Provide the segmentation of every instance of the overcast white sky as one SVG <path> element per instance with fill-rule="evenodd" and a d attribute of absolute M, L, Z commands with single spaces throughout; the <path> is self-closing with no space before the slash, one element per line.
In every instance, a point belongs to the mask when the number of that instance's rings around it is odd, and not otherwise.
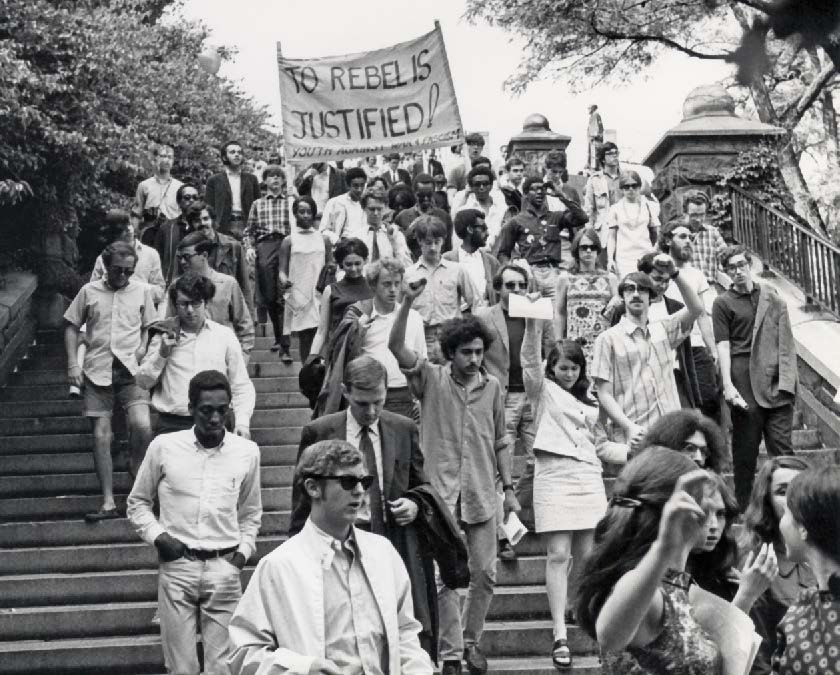
<path fill-rule="evenodd" d="M 185 15 L 203 20 L 213 32 L 212 43 L 237 47 L 239 52 L 234 62 L 223 64 L 220 74 L 238 81 L 246 92 L 270 107 L 279 120 L 280 105 L 275 43 L 280 40 L 284 54 L 292 58 L 335 55 L 375 49 L 416 37 L 432 29 L 436 18 L 441 24 L 465 130 L 490 131 L 491 158 L 498 158 L 498 148 L 521 130 L 524 117 L 535 111 L 548 117 L 552 130 L 573 137 L 568 150 L 570 172 L 581 169 L 586 157 L 585 138 L 588 104 L 598 103 L 606 128 L 616 130 L 624 159 L 640 161 L 667 129 L 679 123 L 684 96 L 696 86 L 717 81 L 728 73 L 727 67 L 716 62 L 702 62 L 674 54 L 668 56 L 631 86 L 605 86 L 573 96 L 563 84 L 546 82 L 532 85 L 521 97 L 514 97 L 503 89 L 503 81 L 516 70 L 522 50 L 504 31 L 484 25 L 472 26 L 462 19 L 465 0 L 367 0 L 358 3 L 347 0 L 186 0 Z"/>

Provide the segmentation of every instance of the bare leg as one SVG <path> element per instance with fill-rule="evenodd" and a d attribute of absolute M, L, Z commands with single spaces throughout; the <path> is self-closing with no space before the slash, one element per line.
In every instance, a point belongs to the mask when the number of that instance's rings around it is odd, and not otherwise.
<path fill-rule="evenodd" d="M 572 532 L 551 532 L 544 535 L 547 547 L 546 570 L 546 585 L 553 625 L 554 635 L 554 640 L 567 639 L 567 629 L 565 619 L 568 585 L 568 571 L 572 545 Z"/>
<path fill-rule="evenodd" d="M 92 417 L 94 442 L 94 459 L 96 472 L 103 494 L 102 510 L 110 510 L 115 508 L 113 493 L 113 466 L 111 454 L 111 445 L 113 436 L 110 417 Z"/>
<path fill-rule="evenodd" d="M 148 405 L 134 405 L 127 408 L 126 413 L 128 419 L 129 445 L 129 466 L 132 477 L 136 477 L 143 460 L 147 448 L 153 437 L 151 426 L 149 409 Z"/>

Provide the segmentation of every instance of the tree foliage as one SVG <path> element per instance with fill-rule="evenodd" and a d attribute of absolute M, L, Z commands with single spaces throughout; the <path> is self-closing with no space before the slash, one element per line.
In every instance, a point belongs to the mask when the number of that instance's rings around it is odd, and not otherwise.
<path fill-rule="evenodd" d="M 496 25 L 525 42 L 525 47 L 519 68 L 506 83 L 515 92 L 522 92 L 530 82 L 540 79 L 561 79 L 578 91 L 606 81 L 637 81 L 665 51 L 675 51 L 697 59 L 739 63 L 742 80 L 746 72 L 753 72 L 752 81 L 735 96 L 748 102 L 762 121 L 783 127 L 790 135 L 779 148 L 779 163 L 786 187 L 792 195 L 796 211 L 819 231 L 824 230 L 824 221 L 799 164 L 805 141 L 794 133 L 804 116 L 813 114 L 815 104 L 835 78 L 840 61 L 840 32 L 827 21 L 816 34 L 812 13 L 825 1 L 803 0 L 467 0 L 467 19 Z M 763 74 L 743 68 L 744 38 L 756 25 L 773 26 L 782 22 L 785 36 L 800 31 L 793 40 L 770 39 L 766 46 L 769 70 Z M 807 37 L 808 49 L 803 50 L 803 35 Z M 763 33 L 761 51 L 765 49 Z"/>
<path fill-rule="evenodd" d="M 82 230 L 95 230 L 105 211 L 112 206 L 127 207 L 139 181 L 151 175 L 152 146 L 156 143 L 172 144 L 176 153 L 174 176 L 200 184 L 219 167 L 219 145 L 227 138 L 238 138 L 246 148 L 261 152 L 274 148 L 278 139 L 267 127 L 268 113 L 243 94 L 235 84 L 203 72 L 196 61 L 208 33 L 202 25 L 182 20 L 177 14 L 160 19 L 172 0 L 85 0 L 77 2 L 50 0 L 5 0 L 0 7 L 0 178 L 29 184 L 34 196 L 13 208 L 0 206 L 0 237 L 5 248 L 36 246 L 45 231 L 59 231 L 79 225 Z"/>

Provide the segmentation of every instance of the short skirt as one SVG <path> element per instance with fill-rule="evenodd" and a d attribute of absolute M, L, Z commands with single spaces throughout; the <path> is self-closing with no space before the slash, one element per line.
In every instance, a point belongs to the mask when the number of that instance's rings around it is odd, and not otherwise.
<path fill-rule="evenodd" d="M 593 529 L 606 512 L 607 502 L 600 464 L 596 465 L 565 456 L 555 455 L 537 451 L 536 456 L 533 496 L 533 505 L 536 533 Z"/>

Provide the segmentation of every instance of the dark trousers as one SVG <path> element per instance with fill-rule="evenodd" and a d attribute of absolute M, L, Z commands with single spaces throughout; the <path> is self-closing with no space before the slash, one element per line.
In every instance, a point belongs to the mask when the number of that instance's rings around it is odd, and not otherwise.
<path fill-rule="evenodd" d="M 700 410 L 703 414 L 720 423 L 720 389 L 714 360 L 706 347 L 694 346 L 692 350 L 696 376 L 699 387 L 701 398 Z"/>
<path fill-rule="evenodd" d="M 731 405 L 733 470 L 736 495 L 740 506 L 743 511 L 749 503 L 757 462 L 759 447 L 763 435 L 768 454 L 775 456 L 793 454 L 792 437 L 793 405 L 789 403 L 777 408 L 766 408 L 759 406 L 755 399 L 749 373 L 749 355 L 732 357 L 731 376 L 733 384 L 749 406 L 746 411 Z"/>
<path fill-rule="evenodd" d="M 301 363 L 305 363 L 311 352 L 311 346 L 318 328 L 311 328 L 294 333 L 297 337 L 298 341 Z"/>
<path fill-rule="evenodd" d="M 256 245 L 256 303 L 259 308 L 266 310 L 272 323 L 275 336 L 275 342 L 286 348 L 290 345 L 289 335 L 283 335 L 284 299 L 279 284 L 279 253 L 284 236 L 278 233 L 264 236 Z"/>

